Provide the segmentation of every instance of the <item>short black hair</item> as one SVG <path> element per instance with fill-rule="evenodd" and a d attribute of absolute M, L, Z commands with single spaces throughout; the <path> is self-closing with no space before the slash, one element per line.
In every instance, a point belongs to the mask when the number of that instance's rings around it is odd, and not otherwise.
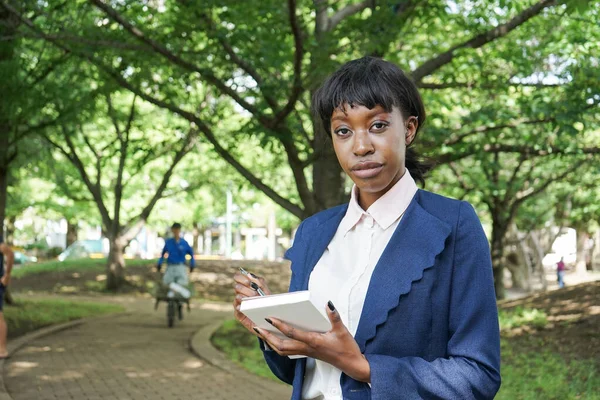
<path fill-rule="evenodd" d="M 173 223 L 173 226 L 172 224 L 171 229 L 181 229 L 182 225 L 179 223 Z"/>
<path fill-rule="evenodd" d="M 420 94 L 416 85 L 407 74 L 394 64 L 379 58 L 367 56 L 347 62 L 326 79 L 322 86 L 316 90 L 313 96 L 312 103 L 313 114 L 320 119 L 326 132 L 331 133 L 331 119 L 334 111 L 339 108 L 358 105 L 371 109 L 379 105 L 389 113 L 394 107 L 398 107 L 404 119 L 414 115 L 418 120 L 417 134 L 424 123 L 426 118 L 425 108 Z M 433 164 L 419 156 L 412 146 L 413 142 L 407 147 L 405 164 L 412 176 L 425 185 L 425 174 L 432 168 Z"/>

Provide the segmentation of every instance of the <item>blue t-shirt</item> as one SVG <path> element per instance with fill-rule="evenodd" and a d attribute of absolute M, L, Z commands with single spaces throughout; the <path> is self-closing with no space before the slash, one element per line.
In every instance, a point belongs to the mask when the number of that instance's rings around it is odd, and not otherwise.
<path fill-rule="evenodd" d="M 186 259 L 186 255 L 191 255 L 190 266 L 192 270 L 195 266 L 195 262 L 193 250 L 192 248 L 185 239 L 181 238 L 177 242 L 174 238 L 170 238 L 165 241 L 165 245 L 162 251 L 161 256 L 158 262 L 158 266 L 160 267 L 163 261 L 165 253 L 168 253 L 167 262 L 169 264 L 185 264 Z"/>

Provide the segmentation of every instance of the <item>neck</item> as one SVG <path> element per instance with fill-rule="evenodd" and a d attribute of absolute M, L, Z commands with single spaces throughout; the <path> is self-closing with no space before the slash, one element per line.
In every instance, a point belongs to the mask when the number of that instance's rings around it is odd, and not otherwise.
<path fill-rule="evenodd" d="M 357 185 L 357 199 L 358 203 L 362 209 L 366 211 L 373 204 L 380 198 L 384 195 L 403 177 L 406 171 L 406 168 L 402 168 L 390 183 L 389 185 L 382 190 L 377 192 L 371 192 L 361 191 Z"/>

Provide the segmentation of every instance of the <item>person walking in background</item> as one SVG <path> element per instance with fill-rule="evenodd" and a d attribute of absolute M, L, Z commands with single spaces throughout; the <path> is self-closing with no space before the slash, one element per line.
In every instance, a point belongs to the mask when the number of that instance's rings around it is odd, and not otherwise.
<path fill-rule="evenodd" d="M 0 235 L 0 310 L 0 359 L 4 359 L 8 357 L 7 344 L 7 325 L 4 318 L 3 311 L 4 295 L 6 287 L 9 285 L 11 273 L 14 261 L 14 254 L 12 250 L 8 245 L 4 243 L 2 235 Z M 4 258 L 6 258 L 6 268 L 4 268 Z"/>
<path fill-rule="evenodd" d="M 167 267 L 163 279 L 163 283 L 167 286 L 174 283 L 184 286 L 188 285 L 188 278 L 186 266 L 186 256 L 189 255 L 191 257 L 189 267 L 191 272 L 195 267 L 194 253 L 192 248 L 185 239 L 181 237 L 181 224 L 175 222 L 171 228 L 173 237 L 166 240 L 159 261 L 158 259 L 157 269 L 160 273 L 165 254 L 167 254 Z"/>
<path fill-rule="evenodd" d="M 557 279 L 559 288 L 564 288 L 565 285 L 564 280 L 565 268 L 564 257 L 561 257 L 560 261 L 557 264 Z"/>

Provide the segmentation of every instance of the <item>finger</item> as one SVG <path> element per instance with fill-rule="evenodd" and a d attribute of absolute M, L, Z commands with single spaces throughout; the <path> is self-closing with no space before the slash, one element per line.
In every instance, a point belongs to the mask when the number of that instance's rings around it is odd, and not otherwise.
<path fill-rule="evenodd" d="M 340 315 L 334 305 L 330 300 L 326 306 L 326 310 L 327 314 L 332 326 L 332 330 L 343 329 L 341 328 L 346 329 L 345 325 L 344 325 Z"/>
<path fill-rule="evenodd" d="M 275 318 L 266 318 L 266 321 L 272 325 L 289 338 L 305 343 L 312 343 L 312 333 L 299 329 L 294 328 L 294 327 L 279 320 Z"/>
<path fill-rule="evenodd" d="M 240 273 L 236 273 L 234 276 L 234 280 L 235 284 L 241 284 L 250 288 L 251 282 L 250 278 Z"/>
<path fill-rule="evenodd" d="M 267 330 L 255 327 L 254 330 L 261 336 L 263 340 L 267 342 L 272 349 L 281 355 L 306 355 L 307 345 L 299 341 L 292 339 L 283 339 L 268 331 Z"/>
<path fill-rule="evenodd" d="M 250 297 L 239 294 L 237 294 L 234 298 L 233 305 L 235 310 L 240 311 L 243 300 L 247 298 L 252 298 Z M 252 296 L 255 297 L 257 296 Z"/>
<path fill-rule="evenodd" d="M 250 272 L 246 279 L 249 279 L 250 283 L 250 287 L 252 287 L 252 283 L 254 283 L 263 290 L 266 294 L 270 294 L 270 291 L 267 284 L 265 279 L 256 275 Z"/>
<path fill-rule="evenodd" d="M 236 310 L 235 312 L 234 310 L 234 317 L 248 330 L 252 333 L 254 334 L 255 333 L 253 329 L 255 325 L 253 321 L 249 319 L 246 315 Z"/>
<path fill-rule="evenodd" d="M 252 281 L 256 283 L 260 286 L 261 286 L 265 284 L 265 279 L 252 273 L 249 273 L 248 278 Z"/>
<path fill-rule="evenodd" d="M 245 286 L 241 284 L 236 284 L 234 287 L 236 295 L 240 295 L 244 297 L 253 297 L 257 296 L 257 292 L 253 289 Z"/>
<path fill-rule="evenodd" d="M 236 295 L 233 302 L 234 309 L 238 311 L 240 310 L 241 303 L 244 296 L 240 295 L 241 294 L 236 294 Z"/>

